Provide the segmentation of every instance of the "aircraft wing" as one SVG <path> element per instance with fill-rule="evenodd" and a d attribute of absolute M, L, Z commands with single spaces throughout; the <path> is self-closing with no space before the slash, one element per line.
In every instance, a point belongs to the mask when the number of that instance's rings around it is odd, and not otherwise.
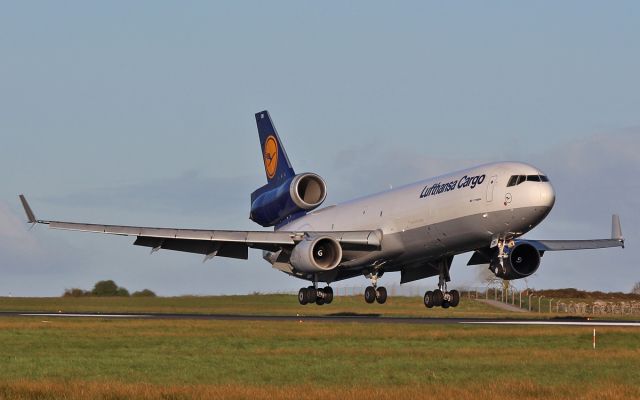
<path fill-rule="evenodd" d="M 329 236 L 335 239 L 345 247 L 352 249 L 380 249 L 382 235 L 377 231 L 293 232 L 289 231 L 236 231 L 143 227 L 95 224 L 42 220 L 36 218 L 24 195 L 19 195 L 20 199 L 30 224 L 44 224 L 53 229 L 57 229 L 127 236 L 137 236 L 134 245 L 152 247 L 152 252 L 163 249 L 203 254 L 206 260 L 215 256 L 243 259 L 248 259 L 248 247 L 274 251 L 285 248 L 292 248 L 299 242 L 309 237 L 322 236 Z"/>
<path fill-rule="evenodd" d="M 529 239 L 516 240 L 516 242 L 525 242 L 531 244 L 540 252 L 551 251 L 578 250 L 616 247 L 620 247 L 624 248 L 624 238 L 622 234 L 619 216 L 614 214 L 612 217 L 612 233 L 610 239 L 578 240 L 527 240 Z"/>
<path fill-rule="evenodd" d="M 577 240 L 542 240 L 516 239 L 515 243 L 526 243 L 535 247 L 542 255 L 548 251 L 580 250 L 619 247 L 624 248 L 625 241 L 621 229 L 620 220 L 618 215 L 612 215 L 612 231 L 611 238 L 607 239 Z M 473 265 L 486 264 L 491 262 L 492 248 L 486 247 L 475 251 L 466 265 Z"/>

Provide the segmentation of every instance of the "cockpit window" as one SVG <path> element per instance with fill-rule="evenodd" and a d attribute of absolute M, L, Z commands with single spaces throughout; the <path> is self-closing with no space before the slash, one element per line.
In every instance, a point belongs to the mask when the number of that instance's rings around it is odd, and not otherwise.
<path fill-rule="evenodd" d="M 526 180 L 528 181 L 539 182 L 541 181 L 540 176 L 538 175 L 528 175 Z"/>
<path fill-rule="evenodd" d="M 526 181 L 537 182 L 549 182 L 548 178 L 543 175 L 514 175 L 510 177 L 508 182 L 507 187 L 517 186 Z"/>

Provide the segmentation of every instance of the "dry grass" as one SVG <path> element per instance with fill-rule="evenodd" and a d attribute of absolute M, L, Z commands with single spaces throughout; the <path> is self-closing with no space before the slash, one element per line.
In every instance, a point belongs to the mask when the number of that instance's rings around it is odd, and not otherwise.
<path fill-rule="evenodd" d="M 386 399 L 417 399 L 448 398 L 464 400 L 493 400 L 497 398 L 527 400 L 538 399 L 561 400 L 568 399 L 599 400 L 640 398 L 640 387 L 630 387 L 614 383 L 595 385 L 578 386 L 572 385 L 548 386 L 542 382 L 536 383 L 525 378 L 485 384 L 471 383 L 463 385 L 443 385 L 429 384 L 406 386 L 387 386 L 381 383 L 374 383 L 368 386 L 324 387 L 301 385 L 259 386 L 243 384 L 175 386 L 152 385 L 144 383 L 139 384 L 72 381 L 65 382 L 49 381 L 34 381 L 0 382 L 0 398 L 9 400 L 36 399 L 65 399 L 70 400 L 83 399 L 269 399 L 297 400 L 303 398 L 317 397 L 322 399 L 359 400 L 363 398 Z"/>

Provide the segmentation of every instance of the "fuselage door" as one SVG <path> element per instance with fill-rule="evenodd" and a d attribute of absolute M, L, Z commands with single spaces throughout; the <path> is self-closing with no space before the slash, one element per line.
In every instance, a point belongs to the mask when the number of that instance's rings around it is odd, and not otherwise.
<path fill-rule="evenodd" d="M 491 177 L 487 187 L 486 199 L 487 203 L 493 201 L 494 194 L 494 190 L 497 180 L 497 175 L 495 175 Z"/>

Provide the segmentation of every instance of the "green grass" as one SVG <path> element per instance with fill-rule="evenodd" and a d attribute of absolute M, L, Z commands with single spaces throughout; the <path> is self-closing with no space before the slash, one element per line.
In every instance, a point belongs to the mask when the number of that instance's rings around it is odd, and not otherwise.
<path fill-rule="evenodd" d="M 309 315 L 350 314 L 378 314 L 382 316 L 403 316 L 412 317 L 445 316 L 460 317 L 469 316 L 490 317 L 503 316 L 508 313 L 522 318 L 521 314 L 505 312 L 480 302 L 463 298 L 458 307 L 445 310 L 441 308 L 425 309 L 421 297 L 390 297 L 385 305 L 373 304 L 366 304 L 361 296 L 336 296 L 332 304 L 320 306 L 312 305 L 301 306 L 294 295 L 252 295 L 250 296 L 224 296 L 206 297 L 188 296 L 180 297 L 130 298 L 116 297 L 110 298 L 88 297 L 77 298 L 69 297 L 45 298 L 0 298 L 0 311 L 84 312 L 116 313 L 120 312 L 153 313 L 243 314 L 260 315 Z"/>
<path fill-rule="evenodd" d="M 5 318 L 0 321 L 0 382 L 76 382 L 107 384 L 145 384 L 163 387 L 209 385 L 241 388 L 245 386 L 266 390 L 290 386 L 318 389 L 333 388 L 339 391 L 371 385 L 384 389 L 438 386 L 456 388 L 490 387 L 497 382 L 530 382 L 536 391 L 546 388 L 565 390 L 570 387 L 614 387 L 640 396 L 640 331 L 629 328 L 599 328 L 598 350 L 591 349 L 591 327 L 505 327 L 453 325 L 371 324 L 347 323 L 174 320 L 132 320 Z"/>
<path fill-rule="evenodd" d="M 392 399 L 399 398 L 454 397 L 458 399 L 599 399 L 640 398 L 640 330 L 634 328 L 598 327 L 598 349 L 592 350 L 592 327 L 528 326 L 427 325 L 414 324 L 250 321 L 111 319 L 93 318 L 5 317 L 0 320 L 0 399 L 29 399 L 224 398 L 275 398 L 298 399 L 312 395 L 326 399 L 361 399 L 365 393 L 370 397 Z M 333 304 L 322 306 L 300 306 L 292 295 L 155 298 L 0 298 L 0 309 L 30 311 L 165 312 L 294 315 L 320 315 L 345 313 L 417 316 L 524 316 L 498 310 L 479 302 L 464 299 L 457 309 L 426 309 L 417 297 L 392 297 L 386 305 L 366 304 L 360 296 L 336 297 Z"/>

